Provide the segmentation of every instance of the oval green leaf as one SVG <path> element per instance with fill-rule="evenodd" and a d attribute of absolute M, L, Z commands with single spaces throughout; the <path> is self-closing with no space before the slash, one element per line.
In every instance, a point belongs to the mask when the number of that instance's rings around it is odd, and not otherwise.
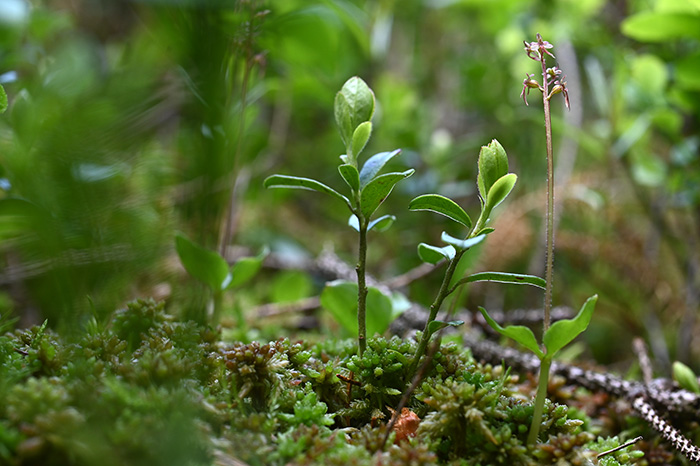
<path fill-rule="evenodd" d="M 410 169 L 404 172 L 398 172 L 390 173 L 376 177 L 362 189 L 360 197 L 360 207 L 363 214 L 368 219 L 391 192 L 396 183 L 412 175 L 415 170 Z"/>
<path fill-rule="evenodd" d="M 695 13 L 671 12 L 662 12 L 647 11 L 638 13 L 627 18 L 621 23 L 621 29 L 622 33 L 636 40 L 643 42 L 664 42 L 677 39 L 686 38 L 691 38 L 700 39 L 700 15 Z"/>
<path fill-rule="evenodd" d="M 486 200 L 486 205 L 489 210 L 493 209 L 499 205 L 511 192 L 517 181 L 517 175 L 511 173 L 503 176 L 497 180 L 489 190 Z"/>
<path fill-rule="evenodd" d="M 422 261 L 434 265 L 443 260 L 451 260 L 455 257 L 456 251 L 454 247 L 450 245 L 441 248 L 423 243 L 418 244 L 418 254 Z"/>
<path fill-rule="evenodd" d="M 361 123 L 371 120 L 375 109 L 375 98 L 374 94 L 367 84 L 359 77 L 355 76 L 347 80 L 339 92 L 344 97 L 347 108 L 353 132 Z M 348 133 L 351 137 L 352 132 Z"/>
<path fill-rule="evenodd" d="M 337 167 L 341 175 L 350 188 L 355 192 L 359 191 L 360 187 L 359 174 L 356 167 L 351 164 L 344 164 Z"/>
<path fill-rule="evenodd" d="M 595 295 L 587 299 L 577 315 L 572 319 L 566 319 L 555 322 L 550 327 L 543 335 L 543 342 L 547 350 L 547 356 L 554 357 L 558 351 L 568 344 L 587 328 L 591 320 L 598 297 L 599 296 Z"/>
<path fill-rule="evenodd" d="M 336 123 L 338 127 L 341 138 L 346 148 L 350 147 L 354 127 L 353 129 L 351 118 L 351 111 L 346 98 L 340 91 L 336 95 L 334 103 L 334 112 Z"/>
<path fill-rule="evenodd" d="M 673 377 L 676 382 L 684 389 L 697 394 L 700 394 L 700 386 L 698 382 L 698 378 L 690 367 L 678 361 L 675 361 L 672 367 Z"/>
<path fill-rule="evenodd" d="M 426 194 L 414 198 L 409 204 L 409 210 L 418 211 L 429 211 L 437 213 L 447 217 L 454 221 L 471 229 L 472 222 L 467 213 L 454 201 L 446 197 L 436 194 Z"/>
<path fill-rule="evenodd" d="M 486 235 L 481 235 L 471 238 L 464 240 L 452 237 L 452 236 L 445 232 L 443 232 L 441 238 L 444 242 L 453 246 L 458 250 L 464 250 L 468 249 L 481 242 L 486 238 Z"/>
<path fill-rule="evenodd" d="M 528 327 L 515 325 L 506 327 L 505 328 L 501 326 L 491 318 L 483 307 L 478 307 L 481 313 L 489 325 L 497 332 L 507 337 L 512 339 L 533 352 L 540 360 L 545 356 L 540 348 L 532 331 Z"/>
<path fill-rule="evenodd" d="M 176 250 L 183 266 L 191 276 L 205 284 L 215 292 L 220 292 L 228 286 L 232 277 L 227 262 L 217 253 L 202 247 L 196 244 L 191 241 L 181 233 L 176 233 Z"/>
<path fill-rule="evenodd" d="M 345 202 L 350 208 L 351 206 L 348 198 L 322 183 L 316 180 L 308 178 L 283 175 L 276 175 L 278 174 L 267 177 L 264 181 L 264 187 L 269 188 L 277 188 L 300 189 L 316 191 L 328 194 Z"/>
<path fill-rule="evenodd" d="M 232 278 L 228 288 L 233 288 L 238 287 L 246 283 L 256 275 L 262 267 L 263 262 L 269 251 L 267 248 L 264 248 L 257 256 L 251 257 L 245 257 L 238 260 L 230 269 Z"/>
<path fill-rule="evenodd" d="M 353 157 L 356 159 L 365 147 L 371 135 L 372 129 L 372 123 L 369 121 L 365 121 L 355 128 L 352 137 L 352 145 L 351 143 Z"/>
<path fill-rule="evenodd" d="M 401 152 L 401 149 L 397 149 L 390 152 L 383 152 L 375 154 L 367 160 L 360 171 L 360 185 L 362 189 L 373 179 L 384 166 L 390 160 Z"/>

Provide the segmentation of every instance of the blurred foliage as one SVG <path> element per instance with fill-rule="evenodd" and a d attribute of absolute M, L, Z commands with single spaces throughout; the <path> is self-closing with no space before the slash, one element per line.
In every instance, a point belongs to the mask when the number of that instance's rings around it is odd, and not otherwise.
<path fill-rule="evenodd" d="M 0 118 L 0 285 L 10 298 L 0 312 L 76 332 L 95 316 L 98 321 L 132 296 L 166 296 L 172 311 L 201 321 L 209 298 L 206 288 L 187 278 L 174 254 L 175 230 L 233 262 L 236 244 L 254 251 L 265 244 L 285 258 L 316 257 L 329 242 L 351 264 L 355 237 L 331 199 L 262 190 L 262 178 L 274 172 L 301 173 L 331 184 L 339 181 L 335 167 L 342 152 L 331 110 L 335 92 L 352 75 L 362 76 L 376 92 L 375 134 L 366 153 L 398 146 L 404 152 L 393 168 L 416 167 L 416 174 L 402 184 L 380 210 L 398 214 L 393 229 L 370 237 L 368 272 L 384 280 L 418 266 L 417 243 L 437 240 L 450 223 L 407 212 L 408 199 L 430 191 L 449 196 L 470 211 L 479 208 L 473 180 L 480 145 L 496 137 L 503 144 L 520 181 L 510 200 L 493 220 L 494 231 L 472 268 L 539 273 L 543 263 L 540 228 L 544 203 L 545 153 L 541 113 L 518 100 L 522 79 L 530 67 L 521 44 L 538 32 L 557 46 L 559 67 L 566 73 L 573 110 L 554 109 L 559 225 L 555 271 L 555 303 L 576 306 L 592 293 L 600 294 L 599 311 L 586 337 L 600 362 L 619 361 L 635 335 L 647 336 L 661 368 L 669 372 L 673 358 L 698 369 L 698 333 L 700 214 L 699 118 L 700 114 L 700 6 L 697 0 L 490 0 L 77 0 L 7 0 L 0 4 L 0 81 L 8 94 L 9 108 Z M 229 314 L 270 301 L 303 298 L 320 293 L 322 280 L 266 270 L 253 284 L 223 298 Z M 461 305 L 473 309 L 482 304 L 506 309 L 540 307 L 540 294 L 476 284 L 463 293 Z M 410 300 L 425 304 L 433 297 L 439 278 L 431 276 L 407 290 Z M 277 327 L 249 313 L 245 317 L 263 334 L 295 322 L 283 319 Z M 287 282 L 300 283 L 298 292 L 282 290 Z"/>

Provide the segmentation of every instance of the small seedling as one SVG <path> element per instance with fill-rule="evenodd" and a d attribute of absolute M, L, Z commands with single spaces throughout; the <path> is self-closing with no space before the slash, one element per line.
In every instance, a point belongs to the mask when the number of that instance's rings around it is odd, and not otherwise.
<path fill-rule="evenodd" d="M 390 214 L 372 220 L 373 215 L 392 191 L 396 184 L 414 173 L 413 168 L 405 171 L 379 174 L 383 167 L 392 159 L 400 153 L 399 149 L 389 152 L 381 152 L 370 157 L 360 169 L 358 162 L 358 157 L 364 149 L 371 135 L 372 129 L 372 119 L 375 108 L 375 98 L 373 92 L 361 78 L 353 77 L 348 80 L 336 95 L 334 106 L 335 119 L 347 153 L 340 156 L 341 163 L 338 168 L 341 176 L 350 189 L 350 196 L 346 196 L 319 181 L 309 178 L 281 175 L 272 175 L 263 182 L 266 188 L 287 188 L 313 190 L 331 195 L 344 203 L 351 213 L 348 224 L 358 232 L 359 244 L 358 248 L 357 277 L 357 311 L 358 351 L 361 357 L 366 347 L 366 312 L 369 289 L 366 284 L 367 233 L 372 229 L 383 230 L 389 228 L 396 218 Z"/>
<path fill-rule="evenodd" d="M 214 325 L 218 325 L 221 315 L 223 294 L 226 290 L 239 287 L 255 276 L 262 266 L 262 262 L 267 254 L 266 248 L 254 257 L 244 257 L 230 267 L 224 258 L 216 252 L 197 245 L 181 233 L 177 233 L 175 239 L 176 251 L 184 267 L 191 276 L 204 284 L 212 293 L 212 304 L 213 308 L 211 321 Z M 242 315 L 237 315 L 239 329 L 244 329 L 244 321 Z"/>
<path fill-rule="evenodd" d="M 447 266 L 441 286 L 431 307 L 409 374 L 414 374 L 432 336 L 436 332 L 448 326 L 458 326 L 464 322 L 458 321 L 447 322 L 436 320 L 437 315 L 445 299 L 460 286 L 470 282 L 489 281 L 517 284 L 527 284 L 544 288 L 544 279 L 535 276 L 496 272 L 483 272 L 470 275 L 453 283 L 459 262 L 467 251 L 484 240 L 494 229 L 486 226 L 493 209 L 506 199 L 517 181 L 517 175 L 508 172 L 508 161 L 506 152 L 498 140 L 493 140 L 490 144 L 481 148 L 478 160 L 478 171 L 477 182 L 481 204 L 481 212 L 477 221 L 473 224 L 468 214 L 453 200 L 437 194 L 429 194 L 418 196 L 410 202 L 409 209 L 429 211 L 440 214 L 469 229 L 464 239 L 458 239 L 443 231 L 441 240 L 448 245 L 441 247 L 421 243 L 418 247 L 418 254 L 424 262 L 432 264 L 447 260 Z"/>
<path fill-rule="evenodd" d="M 550 326 L 550 314 L 552 302 L 552 280 L 554 235 L 553 226 L 553 202 L 554 198 L 553 159 L 550 100 L 556 94 L 563 94 L 567 108 L 569 104 L 568 92 L 562 72 L 556 67 L 546 68 L 546 56 L 555 57 L 549 50 L 554 46 L 545 40 L 538 34 L 535 42 L 524 42 L 526 52 L 529 58 L 540 62 L 542 70 L 542 85 L 534 78 L 534 74 L 528 74 L 524 81 L 521 96 L 527 105 L 527 96 L 532 88 L 542 92 L 544 108 L 547 157 L 547 181 L 546 230 L 547 251 L 546 256 L 544 313 L 543 326 L 543 351 L 530 328 L 522 326 L 512 326 L 502 327 L 489 316 L 484 308 L 479 309 L 491 327 L 503 335 L 509 337 L 533 352 L 540 359 L 540 371 L 532 421 L 528 437 L 528 444 L 534 444 L 538 438 L 552 361 L 555 355 L 588 327 L 597 301 L 597 294 L 586 301 L 574 319 L 561 320 Z"/>

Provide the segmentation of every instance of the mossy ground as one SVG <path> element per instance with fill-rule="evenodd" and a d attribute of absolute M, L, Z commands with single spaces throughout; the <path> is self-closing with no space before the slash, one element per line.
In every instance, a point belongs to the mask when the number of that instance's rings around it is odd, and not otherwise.
<path fill-rule="evenodd" d="M 422 464 L 517 465 L 659 464 L 674 459 L 652 442 L 645 443 L 646 457 L 633 446 L 596 460 L 596 454 L 619 445 L 618 435 L 627 438 L 645 428 L 643 424 L 628 421 L 610 401 L 554 381 L 549 391 L 556 400 L 547 402 L 539 444 L 529 447 L 525 441 L 532 414 L 532 384 L 501 366 L 482 365 L 472 359 L 469 350 L 455 344 L 445 344 L 439 349 L 384 447 L 386 424 L 401 398 L 415 346 L 412 340 L 372 338 L 362 359 L 357 356 L 355 341 L 329 339 L 313 344 L 282 339 L 268 343 L 225 343 L 211 328 L 176 321 L 164 313 L 163 306 L 152 301 L 136 301 L 117 313 L 106 324 L 90 323 L 80 340 L 66 341 L 42 326 L 0 336 L 0 465 L 172 465 L 229 464 L 272 465 L 301 464 L 418 465 Z"/>

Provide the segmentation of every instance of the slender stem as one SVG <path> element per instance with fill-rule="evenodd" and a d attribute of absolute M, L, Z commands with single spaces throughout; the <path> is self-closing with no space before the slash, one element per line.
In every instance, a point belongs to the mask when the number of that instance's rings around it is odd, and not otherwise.
<path fill-rule="evenodd" d="M 534 406 L 533 417 L 527 441 L 530 445 L 535 444 L 538 438 L 539 434 L 542 416 L 544 408 L 544 403 L 546 398 L 548 386 L 549 374 L 552 361 L 551 357 L 546 356 L 541 360 L 538 387 Z"/>
<path fill-rule="evenodd" d="M 546 212 L 546 256 L 545 277 L 546 283 L 544 303 L 544 331 L 546 332 L 550 325 L 550 318 L 552 303 L 554 239 L 554 180 L 553 157 L 551 114 L 549 96 L 549 87 L 544 54 L 542 54 L 541 60 L 543 80 L 543 99 L 545 123 L 546 146 L 547 156 L 547 189 Z"/>
<path fill-rule="evenodd" d="M 465 251 L 459 251 L 455 256 L 448 264 L 440 289 L 434 301 L 430 307 L 430 313 L 425 325 L 422 336 L 408 372 L 408 374 L 414 374 L 421 358 L 425 352 L 430 339 L 429 326 L 436 318 L 439 310 L 444 300 L 449 294 L 449 286 L 455 271 L 458 263 Z"/>
<path fill-rule="evenodd" d="M 358 263 L 356 268 L 358 287 L 358 353 L 361 358 L 366 348 L 366 303 L 368 290 L 366 284 L 366 261 L 368 221 L 358 210 L 357 214 L 359 222 L 359 240 Z"/>

